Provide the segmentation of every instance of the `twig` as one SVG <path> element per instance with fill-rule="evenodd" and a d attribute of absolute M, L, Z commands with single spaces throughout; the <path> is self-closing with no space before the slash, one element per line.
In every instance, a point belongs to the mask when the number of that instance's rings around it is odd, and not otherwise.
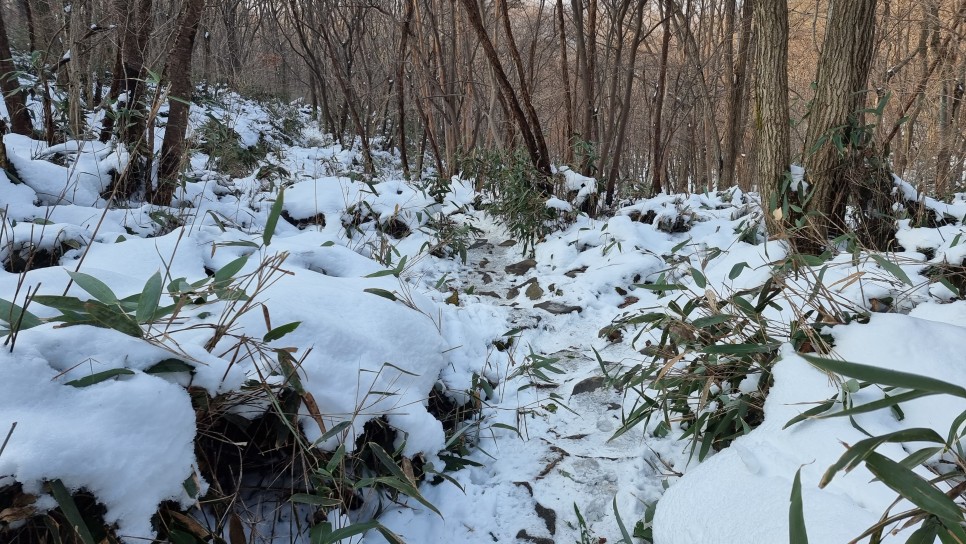
<path fill-rule="evenodd" d="M 3 453 L 17 425 L 17 421 L 14 421 L 4 440 L 2 445 L 0 445 L 0 456 L 1 458 Z"/>

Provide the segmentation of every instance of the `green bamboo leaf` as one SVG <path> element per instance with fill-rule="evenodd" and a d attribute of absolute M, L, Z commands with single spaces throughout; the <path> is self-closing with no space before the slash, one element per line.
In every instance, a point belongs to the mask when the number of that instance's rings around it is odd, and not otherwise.
<path fill-rule="evenodd" d="M 17 304 L 0 298 L 0 320 L 4 321 L 9 324 L 12 328 L 19 324 L 19 329 L 23 330 L 35 327 L 41 325 L 43 321 Z"/>
<path fill-rule="evenodd" d="M 37 295 L 33 298 L 33 302 L 64 312 L 82 313 L 86 311 L 84 306 L 86 302 L 74 297 L 50 295 Z"/>
<path fill-rule="evenodd" d="M 385 269 L 363 276 L 366 278 L 375 278 L 387 276 L 394 275 L 396 271 L 392 269 Z"/>
<path fill-rule="evenodd" d="M 692 267 L 690 269 L 690 273 L 695 283 L 698 288 L 703 289 L 707 287 L 707 281 L 705 276 L 697 269 Z"/>
<path fill-rule="evenodd" d="M 182 372 L 194 372 L 194 367 L 186 362 L 179 359 L 169 358 L 161 361 L 153 365 L 145 370 L 145 373 L 152 374 L 158 374 Z"/>
<path fill-rule="evenodd" d="M 235 275 L 244 267 L 248 260 L 249 256 L 247 255 L 235 259 L 222 267 L 214 273 L 213 280 L 215 284 L 218 284 L 228 282 L 233 279 Z"/>
<path fill-rule="evenodd" d="M 97 544 L 93 537 L 74 501 L 73 498 L 60 479 L 55 479 L 48 482 L 51 493 L 74 530 L 84 544 Z"/>
<path fill-rule="evenodd" d="M 890 408 L 903 402 L 907 402 L 915 399 L 936 394 L 934 393 L 914 390 L 901 393 L 896 395 L 886 396 L 882 399 L 875 401 L 850 407 L 837 412 L 827 413 L 815 416 L 815 419 L 822 419 L 849 416 L 877 411 L 886 408 Z"/>
<path fill-rule="evenodd" d="M 799 422 L 819 415 L 831 409 L 836 403 L 835 396 L 829 399 L 789 420 L 783 427 L 783 430 L 794 424 Z"/>
<path fill-rule="evenodd" d="M 392 477 L 385 477 L 377 478 L 378 482 L 392 487 L 416 500 L 441 517 L 443 516 L 440 511 L 420 494 L 418 490 L 410 481 L 388 453 L 376 443 L 370 442 L 368 445 L 370 449 L 383 466 L 392 474 Z"/>
<path fill-rule="evenodd" d="M 96 384 L 121 375 L 132 375 L 136 373 L 126 368 L 117 368 L 96 373 L 86 377 L 66 382 L 67 385 L 79 388 L 85 387 Z"/>
<path fill-rule="evenodd" d="M 962 411 L 954 420 L 950 427 L 946 443 L 948 447 L 952 448 L 955 441 L 961 436 L 960 429 L 966 421 L 966 411 Z"/>
<path fill-rule="evenodd" d="M 652 284 L 634 284 L 635 287 L 647 290 L 661 292 L 668 291 L 681 290 L 685 289 L 685 286 L 680 284 L 658 283 L 654 283 Z"/>
<path fill-rule="evenodd" d="M 392 301 L 396 301 L 397 299 L 396 295 L 389 291 L 383 289 L 375 288 L 368 288 L 364 290 L 365 292 L 379 296 L 388 299 Z"/>
<path fill-rule="evenodd" d="M 379 522 L 373 520 L 365 522 L 352 524 L 348 526 L 332 530 L 330 522 L 324 522 L 313 526 L 310 530 L 310 544 L 334 544 L 353 536 L 359 535 L 374 529 L 378 529 L 380 526 Z"/>
<path fill-rule="evenodd" d="M 871 257 L 879 266 L 907 285 L 912 286 L 914 285 L 912 281 L 906 273 L 895 263 L 878 254 L 872 254 Z"/>
<path fill-rule="evenodd" d="M 94 277 L 84 273 L 67 271 L 74 282 L 97 300 L 105 304 L 114 304 L 118 302 L 117 297 L 109 287 L 100 280 Z"/>
<path fill-rule="evenodd" d="M 940 525 L 937 518 L 930 516 L 921 526 L 921 527 L 912 533 L 906 541 L 906 544 L 930 544 L 934 543 L 939 531 Z"/>
<path fill-rule="evenodd" d="M 963 512 L 955 502 L 942 492 L 911 470 L 880 454 L 872 452 L 865 461 L 867 468 L 886 485 L 917 506 L 936 516 L 946 524 L 958 524 L 962 522 Z"/>
<path fill-rule="evenodd" d="M 632 538 L 624 524 L 621 518 L 617 504 L 616 495 L 613 500 L 613 509 L 617 523 L 622 535 L 622 539 L 621 544 L 633 544 L 634 542 Z"/>
<path fill-rule="evenodd" d="M 742 344 L 720 344 L 707 346 L 701 350 L 703 353 L 712 354 L 744 355 L 758 353 L 768 353 L 777 350 L 781 345 L 777 343 L 762 344 L 752 343 L 746 343 Z"/>
<path fill-rule="evenodd" d="M 138 338 L 143 338 L 143 331 L 140 326 L 134 318 L 117 308 L 91 301 L 88 301 L 85 305 L 85 309 L 96 326 L 112 329 L 125 334 Z"/>
<path fill-rule="evenodd" d="M 868 457 L 876 448 L 885 443 L 897 443 L 921 441 L 925 442 L 944 443 L 943 438 L 932 429 L 924 428 L 910 428 L 862 440 L 856 443 L 851 447 L 832 465 L 825 472 L 819 484 L 819 488 L 824 488 L 838 472 L 843 470 L 849 472 Z"/>
<path fill-rule="evenodd" d="M 729 314 L 717 314 L 695 319 L 692 323 L 695 327 L 700 329 L 724 323 L 729 321 L 735 317 Z"/>
<path fill-rule="evenodd" d="M 301 323 L 301 321 L 296 321 L 275 328 L 264 335 L 263 340 L 265 342 L 270 342 L 281 338 L 297 329 Z"/>
<path fill-rule="evenodd" d="M 733 266 L 728 276 L 730 280 L 733 280 L 740 276 L 743 269 L 750 266 L 745 262 L 741 262 Z"/>
<path fill-rule="evenodd" d="M 284 201 L 284 189 L 280 189 L 277 197 L 270 211 L 262 238 L 265 246 L 269 246 L 276 229 L 279 218 L 283 209 Z"/>
<path fill-rule="evenodd" d="M 966 388 L 929 377 L 867 365 L 847 362 L 811 355 L 804 354 L 801 356 L 814 365 L 822 369 L 862 380 L 884 385 L 888 385 L 932 393 L 948 394 L 962 398 L 966 398 Z"/>
<path fill-rule="evenodd" d="M 146 323 L 152 320 L 159 305 L 163 287 L 160 273 L 156 272 L 146 283 L 138 299 L 136 314 L 137 323 Z"/>
<path fill-rule="evenodd" d="M 291 496 L 290 500 L 296 503 L 307 504 L 324 507 L 340 507 L 343 501 L 336 499 L 303 493 L 296 493 Z"/>
<path fill-rule="evenodd" d="M 801 485 L 801 468 L 799 468 L 796 473 L 793 483 L 790 499 L 789 520 L 789 544 L 808 544 L 808 539 L 804 516 L 804 512 Z"/>

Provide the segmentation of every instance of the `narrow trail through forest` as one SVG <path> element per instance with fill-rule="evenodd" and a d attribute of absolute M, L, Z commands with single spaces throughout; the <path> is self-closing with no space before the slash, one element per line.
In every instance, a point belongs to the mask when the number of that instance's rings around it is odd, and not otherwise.
<path fill-rule="evenodd" d="M 459 273 L 460 287 L 456 294 L 457 300 L 479 299 L 479 303 L 508 309 L 514 335 L 506 349 L 513 351 L 513 365 L 535 365 L 550 381 L 531 376 L 531 381 L 513 380 L 496 388 L 524 386 L 520 392 L 502 390 L 484 412 L 519 429 L 519 433 L 481 431 L 480 451 L 471 458 L 485 464 L 467 481 L 460 477 L 466 496 L 455 500 L 473 502 L 479 493 L 500 496 L 496 510 L 501 531 L 489 531 L 487 541 L 551 544 L 556 542 L 619 541 L 621 537 L 614 509 L 615 497 L 622 496 L 620 513 L 629 531 L 643 517 L 646 503 L 655 501 L 663 491 L 661 462 L 642 437 L 642 433 L 633 431 L 611 440 L 622 421 L 623 394 L 609 384 L 591 346 L 597 346 L 604 358 L 626 356 L 627 347 L 598 339 L 598 330 L 609 322 L 606 312 L 566 303 L 567 281 L 577 282 L 582 271 L 547 271 L 521 252 L 522 244 L 510 238 L 502 228 L 485 219 Z M 444 517 L 434 521 L 451 528 L 458 523 L 468 530 L 466 537 L 482 543 L 481 535 L 474 535 L 475 519 L 456 519 L 446 510 L 453 507 L 445 500 L 438 504 Z"/>

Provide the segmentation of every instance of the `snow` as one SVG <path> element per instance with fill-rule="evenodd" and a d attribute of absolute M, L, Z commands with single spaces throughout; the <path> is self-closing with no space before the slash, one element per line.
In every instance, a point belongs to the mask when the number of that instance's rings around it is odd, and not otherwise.
<path fill-rule="evenodd" d="M 620 542 L 615 509 L 630 528 L 656 503 L 653 531 L 656 543 L 787 541 L 790 488 L 801 467 L 806 524 L 813 542 L 847 542 L 877 521 L 896 496 L 861 466 L 818 489 L 820 475 L 853 443 L 867 437 L 846 418 L 811 420 L 782 428 L 805 409 L 840 393 L 841 380 L 817 370 L 791 348 L 788 325 L 793 319 L 834 321 L 846 313 L 852 321 L 821 329 L 833 340 L 836 358 L 966 383 L 966 356 L 960 351 L 966 303 L 931 275 L 930 269 L 964 262 L 966 201 L 961 195 L 946 203 L 919 196 L 909 183 L 896 179 L 896 194 L 923 204 L 936 224 L 900 221 L 897 253 L 840 253 L 821 265 L 776 275 L 789 253 L 784 242 L 766 239 L 757 195 L 734 190 L 636 200 L 601 219 L 574 212 L 597 191 L 597 181 L 560 166 L 563 194 L 545 203 L 573 220 L 535 244 L 532 267 L 510 272 L 525 256 L 494 218 L 476 206 L 475 180 L 453 177 L 441 192 L 428 180 L 405 181 L 389 152 L 375 150 L 384 171 L 371 181 L 361 174 L 358 141 L 342 146 L 309 124 L 298 136 L 278 134 L 270 107 L 227 93 L 205 109 L 191 108 L 192 132 L 214 118 L 237 132 L 243 146 L 270 144 L 277 150 L 264 163 L 288 172 L 274 178 L 232 177 L 208 169 L 210 158 L 197 153 L 171 208 L 109 201 L 111 174 L 129 161 L 122 146 L 74 140 L 54 146 L 12 134 L 3 139 L 18 179 L 0 173 L 0 261 L 45 249 L 55 262 L 23 273 L 0 272 L 0 298 L 22 304 L 27 294 L 76 297 L 80 308 L 98 299 L 113 311 L 136 311 L 124 297 L 139 296 L 155 273 L 162 278 L 161 306 L 178 303 L 176 315 L 140 325 L 134 336 L 89 322 L 67 326 L 52 320 L 63 312 L 34 299 L 27 309 L 45 322 L 18 332 L 15 347 L 0 351 L 0 435 L 17 425 L 0 457 L 0 486 L 19 482 L 41 510 L 57 507 L 45 484 L 59 478 L 70 491 L 87 490 L 106 508 L 104 519 L 126 543 L 158 536 L 152 518 L 165 500 L 191 509 L 196 500 L 182 485 L 190 477 L 207 489 L 195 456 L 196 418 L 192 395 L 222 401 L 232 415 L 254 421 L 272 408 L 266 390 L 281 387 L 293 366 L 303 400 L 296 418 L 305 442 L 324 451 L 357 452 L 368 422 L 386 420 L 399 454 L 441 472 L 459 444 L 464 465 L 445 474 L 459 485 L 420 480 L 419 490 L 443 515 L 437 515 L 414 499 L 368 490 L 360 510 L 325 514 L 337 526 L 372 517 L 410 542 L 507 542 L 537 538 L 569 543 L 581 539 L 575 506 L 596 538 Z M 602 371 L 621 372 L 654 361 L 640 351 L 661 342 L 662 331 L 627 322 L 616 339 L 606 331 L 618 321 L 651 311 L 669 315 L 692 300 L 725 301 L 736 292 L 754 292 L 770 280 L 784 289 L 764 314 L 782 345 L 759 426 L 699 463 L 677 421 L 658 434 L 658 416 L 619 436 L 613 436 L 650 386 L 619 390 L 602 381 Z M 926 426 L 943 433 L 965 406 L 961 399 L 932 396 L 902 404 L 902 421 L 887 411 L 858 415 L 858 425 L 873 434 Z M 437 218 L 473 231 L 463 240 L 466 262 L 430 250 L 446 243 L 434 229 Z M 430 400 L 438 395 L 472 412 L 470 418 L 445 428 Z M 101 280 L 121 302 L 105 301 L 69 275 L 77 271 Z M 758 367 L 733 386 L 748 396 L 769 385 Z M 233 285 L 247 296 L 233 299 L 212 276 L 236 263 Z M 262 237 L 272 209 L 281 197 L 283 213 L 268 244 Z M 856 404 L 880 399 L 882 391 L 871 386 L 851 395 Z M 117 369 L 126 373 L 89 385 L 70 382 Z M 307 518 L 291 521 L 291 539 L 307 539 Z M 909 454 L 905 447 L 889 443 L 877 451 L 895 460 Z M 155 364 L 175 359 L 187 367 L 156 373 Z M 799 169 L 793 169 L 794 189 L 807 189 Z M 287 334 L 273 339 L 267 333 L 297 322 Z M 385 541 L 375 530 L 363 542 Z M 678 286 L 664 294 L 653 283 Z"/>

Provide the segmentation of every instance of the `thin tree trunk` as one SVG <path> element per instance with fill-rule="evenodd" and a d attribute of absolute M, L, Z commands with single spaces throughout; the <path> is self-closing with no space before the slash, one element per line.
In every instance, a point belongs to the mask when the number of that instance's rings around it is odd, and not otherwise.
<path fill-rule="evenodd" d="M 572 164 L 574 160 L 574 142 L 572 141 L 574 136 L 574 123 L 573 100 L 571 93 L 571 88 L 569 72 L 569 64 L 567 54 L 567 42 L 563 0 L 557 0 L 556 8 L 559 37 L 561 62 L 560 67 L 564 91 L 565 105 L 565 149 L 564 162 L 568 164 Z"/>
<path fill-rule="evenodd" d="M 531 127 L 503 67 L 498 54 L 484 27 L 480 12 L 475 0 L 461 0 L 470 23 L 482 45 L 487 58 L 497 78 L 498 83 L 521 133 L 532 162 L 537 171 L 547 178 L 552 175 L 549 158 L 544 144 L 542 151 L 533 132 L 534 129 L 539 130 L 539 126 Z M 552 187 L 548 179 L 537 183 L 537 188 L 546 193 L 551 193 Z"/>
<path fill-rule="evenodd" d="M 169 115 L 162 146 L 158 172 L 158 185 L 151 198 L 152 203 L 158 205 L 169 205 L 177 184 L 185 152 L 185 140 L 192 92 L 191 65 L 192 52 L 205 5 L 205 0 L 186 0 L 179 19 L 177 35 L 164 72 L 170 81 L 169 98 Z"/>
<path fill-rule="evenodd" d="M 788 38 L 788 9 L 786 0 L 756 0 L 753 15 L 753 23 L 757 37 L 755 60 L 757 75 L 755 88 L 756 94 L 756 126 L 755 137 L 759 145 L 756 160 L 755 178 L 762 195 L 767 224 L 771 227 L 777 227 L 782 224 L 780 191 L 789 168 L 790 147 L 787 70 Z"/>
<path fill-rule="evenodd" d="M 663 23 L 664 28 L 661 45 L 659 70 L 654 109 L 652 164 L 651 163 L 652 179 L 651 187 L 654 194 L 661 193 L 664 188 L 663 174 L 664 170 L 664 148 L 662 131 L 663 127 L 663 113 L 666 90 L 668 56 L 672 34 L 671 29 L 671 21 L 666 16 Z"/>
<path fill-rule="evenodd" d="M 12 59 L 12 54 L 2 13 L 0 13 L 0 89 L 3 93 L 4 100 L 10 119 L 10 129 L 14 134 L 30 135 L 32 131 L 31 120 L 22 95 Z"/>
<path fill-rule="evenodd" d="M 411 22 L 415 7 L 415 0 L 406 0 L 406 10 L 401 30 L 400 49 L 395 72 L 395 77 L 398 123 L 398 143 L 400 151 L 400 157 L 405 178 L 411 179 L 408 156 L 406 133 L 405 109 L 405 63 Z"/>

